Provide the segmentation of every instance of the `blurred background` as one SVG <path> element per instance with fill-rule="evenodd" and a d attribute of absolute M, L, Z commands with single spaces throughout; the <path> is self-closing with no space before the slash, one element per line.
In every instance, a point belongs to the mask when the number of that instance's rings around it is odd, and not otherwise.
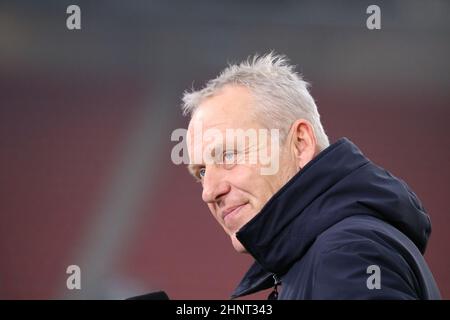
<path fill-rule="evenodd" d="M 449 137 L 450 133 L 450 1 L 296 1 L 292 0 L 156 1 L 0 1 L 0 299 L 120 299 L 160 289 L 166 290 L 172 299 L 227 299 L 251 263 L 251 257 L 235 253 L 229 240 L 201 200 L 201 186 L 193 182 L 186 169 L 171 162 L 170 153 L 175 143 L 169 139 L 173 129 L 187 127 L 188 120 L 179 112 L 183 90 L 201 87 L 206 80 L 215 76 L 230 62 L 237 62 L 253 54 L 274 50 L 287 55 L 310 83 L 327 132 L 332 142 L 343 136 L 350 138 L 372 160 L 406 181 L 422 200 L 432 219 L 433 231 L 425 257 L 445 298 L 450 299 L 450 219 L 448 205 L 450 173 Z M 68 30 L 66 9 L 71 3 L 81 7 L 81 30 Z M 366 9 L 371 3 L 381 7 L 381 30 L 368 30 Z M 67 290 L 68 265 L 78 265 L 81 269 L 81 290 Z M 266 293 L 258 293 L 250 298 L 266 298 Z"/>

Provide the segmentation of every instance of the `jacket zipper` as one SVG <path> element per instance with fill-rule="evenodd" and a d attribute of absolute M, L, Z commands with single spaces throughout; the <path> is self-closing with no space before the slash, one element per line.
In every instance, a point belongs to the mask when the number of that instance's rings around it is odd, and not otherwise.
<path fill-rule="evenodd" d="M 277 288 L 278 286 L 281 282 L 278 278 L 276 274 L 271 275 L 273 276 L 274 282 L 274 286 L 273 291 L 269 294 L 268 299 L 269 300 L 277 300 L 278 298 L 278 292 Z"/>

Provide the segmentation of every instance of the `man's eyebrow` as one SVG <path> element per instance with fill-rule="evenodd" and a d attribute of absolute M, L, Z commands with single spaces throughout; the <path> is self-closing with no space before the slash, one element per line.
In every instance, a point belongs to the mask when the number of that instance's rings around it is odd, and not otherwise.
<path fill-rule="evenodd" d="M 187 168 L 188 168 L 189 171 L 193 171 L 197 168 L 198 168 L 199 165 L 197 164 L 188 164 Z"/>

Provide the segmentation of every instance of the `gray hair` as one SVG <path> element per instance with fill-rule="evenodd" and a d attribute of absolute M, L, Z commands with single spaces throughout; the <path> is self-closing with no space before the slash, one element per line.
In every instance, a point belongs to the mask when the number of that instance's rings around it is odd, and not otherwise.
<path fill-rule="evenodd" d="M 234 84 L 246 86 L 254 93 L 257 104 L 255 111 L 258 118 L 267 128 L 275 128 L 280 130 L 280 139 L 284 141 L 294 121 L 301 118 L 308 120 L 312 125 L 316 138 L 319 152 L 329 146 L 329 140 L 322 126 L 316 104 L 308 90 L 309 85 L 290 63 L 286 56 L 271 52 L 263 56 L 256 55 L 239 64 L 231 64 L 214 79 L 208 81 L 205 87 L 199 91 L 185 92 L 183 96 L 183 104 L 182 109 L 184 115 L 192 115 L 204 99 L 212 96 L 225 86 Z"/>

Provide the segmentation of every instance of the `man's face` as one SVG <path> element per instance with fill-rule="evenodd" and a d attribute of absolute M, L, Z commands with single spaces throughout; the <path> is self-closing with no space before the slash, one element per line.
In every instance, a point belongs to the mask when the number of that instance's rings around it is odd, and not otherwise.
<path fill-rule="evenodd" d="M 235 147 L 232 151 L 228 149 L 223 141 L 224 163 L 211 163 L 202 159 L 199 163 L 191 164 L 195 152 L 202 154 L 208 146 L 208 142 L 203 139 L 195 139 L 194 134 L 201 128 L 202 132 L 212 129 L 226 137 L 226 129 L 259 130 L 268 130 L 257 119 L 254 115 L 254 98 L 250 90 L 242 86 L 228 85 L 215 95 L 204 100 L 194 113 L 188 128 L 188 148 L 191 161 L 190 169 L 192 174 L 200 179 L 203 187 L 202 198 L 207 204 L 212 214 L 230 237 L 234 248 L 240 252 L 245 252 L 245 248 L 236 238 L 235 234 L 239 229 L 257 215 L 270 198 L 297 172 L 295 162 L 290 155 L 287 146 L 280 146 L 280 153 L 274 153 L 273 146 L 268 140 L 246 143 L 244 148 Z M 248 161 L 251 155 L 259 152 L 264 152 L 277 155 L 279 163 L 277 172 L 271 175 L 264 175 L 260 173 L 263 165 L 258 157 L 256 163 Z M 215 158 L 221 158 L 222 155 L 215 154 Z M 245 160 L 236 163 L 237 158 Z"/>

